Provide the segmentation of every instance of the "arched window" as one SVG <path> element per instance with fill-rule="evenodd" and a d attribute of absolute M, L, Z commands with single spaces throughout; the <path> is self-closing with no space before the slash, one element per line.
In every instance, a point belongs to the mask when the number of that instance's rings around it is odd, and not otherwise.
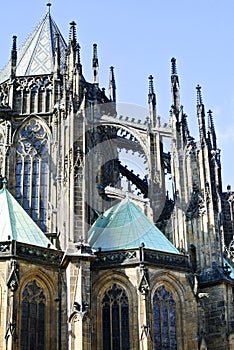
<path fill-rule="evenodd" d="M 176 304 L 171 294 L 166 290 L 164 286 L 159 287 L 154 294 L 153 301 L 153 317 L 154 325 L 153 323 L 154 333 L 154 349 L 161 350 L 177 350 L 176 327 Z"/>
<path fill-rule="evenodd" d="M 46 346 L 46 341 L 45 336 L 46 332 L 46 319 L 45 315 L 46 303 L 46 297 L 42 288 L 38 284 L 36 280 L 33 280 L 26 285 L 23 291 L 22 296 L 22 301 L 21 310 L 22 314 L 21 319 L 21 325 L 20 350 L 30 350 L 34 349 L 41 350 L 45 350 Z"/>
<path fill-rule="evenodd" d="M 110 289 L 106 291 L 102 300 L 102 350 L 130 350 L 129 333 L 129 307 L 128 298 L 123 288 L 116 284 L 114 284 Z"/>
<path fill-rule="evenodd" d="M 40 227 L 44 231 L 46 231 L 47 224 L 47 220 L 48 186 L 48 134 L 43 126 L 37 118 L 31 118 L 19 131 L 16 137 L 15 145 L 16 149 L 16 168 L 15 172 L 16 176 L 16 191 L 15 195 L 17 200 Z"/>

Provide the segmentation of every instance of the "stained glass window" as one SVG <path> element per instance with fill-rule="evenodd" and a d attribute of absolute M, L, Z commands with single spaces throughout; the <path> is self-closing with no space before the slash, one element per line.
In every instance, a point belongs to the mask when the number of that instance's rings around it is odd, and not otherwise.
<path fill-rule="evenodd" d="M 45 129 L 41 123 L 37 118 L 31 118 L 18 132 L 15 140 L 16 150 L 16 198 L 23 207 L 45 233 L 47 226 L 48 180 L 48 135 Z"/>
<path fill-rule="evenodd" d="M 153 303 L 154 339 L 154 349 L 161 350 L 177 350 L 176 329 L 176 304 L 171 294 L 166 290 L 164 286 L 159 287 L 154 294 Z"/>
<path fill-rule="evenodd" d="M 104 296 L 102 300 L 102 338 L 103 350 L 130 350 L 129 331 L 129 307 L 128 298 L 124 290 L 118 284 L 114 284 L 110 289 L 106 291 Z"/>
<path fill-rule="evenodd" d="M 20 350 L 45 350 L 45 343 L 46 345 L 45 337 L 45 328 L 46 324 L 45 315 L 45 310 L 46 298 L 43 290 L 38 284 L 35 279 L 27 284 L 23 291 L 22 296 L 22 305 L 21 309 L 22 313 L 21 320 L 21 333 Z"/>

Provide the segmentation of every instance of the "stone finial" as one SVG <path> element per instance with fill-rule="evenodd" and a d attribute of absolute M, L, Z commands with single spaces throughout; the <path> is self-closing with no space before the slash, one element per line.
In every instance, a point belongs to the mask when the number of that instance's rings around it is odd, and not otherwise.
<path fill-rule="evenodd" d="M 151 75 L 148 77 L 149 81 L 149 94 L 154 94 L 154 92 L 153 79 L 154 79 L 152 75 Z"/>
<path fill-rule="evenodd" d="M 15 77 L 17 62 L 17 36 L 14 35 L 12 38 L 13 40 L 12 44 L 11 57 L 11 77 L 13 78 Z"/>
<path fill-rule="evenodd" d="M 153 76 L 151 75 L 148 77 L 149 81 L 149 86 L 148 101 L 149 107 L 150 121 L 150 125 L 151 127 L 155 127 L 156 125 L 156 96 L 154 92 L 153 80 Z"/>
<path fill-rule="evenodd" d="M 213 113 L 209 108 L 209 111 L 207 112 L 208 116 L 208 127 L 211 129 L 214 127 L 213 118 L 212 112 Z"/>
<path fill-rule="evenodd" d="M 201 90 L 201 86 L 199 84 L 196 86 L 197 92 L 197 104 L 202 104 L 202 97 Z"/>
<path fill-rule="evenodd" d="M 114 71 L 114 67 L 112 65 L 110 68 L 109 88 L 110 94 L 110 98 L 112 102 L 116 102 L 116 87 Z"/>
<path fill-rule="evenodd" d="M 93 44 L 93 68 L 99 67 L 98 66 L 98 61 L 97 48 L 97 44 L 95 44 L 97 43 Z"/>
<path fill-rule="evenodd" d="M 76 23 L 77 22 L 74 21 L 70 22 L 70 33 L 69 40 L 70 44 L 72 41 L 72 43 L 76 42 Z"/>
<path fill-rule="evenodd" d="M 49 1 L 46 5 L 48 8 L 48 13 L 50 13 L 50 9 L 52 5 Z"/>
<path fill-rule="evenodd" d="M 177 74 L 176 59 L 173 57 L 172 56 L 171 63 L 171 74 L 173 75 L 177 75 Z"/>
<path fill-rule="evenodd" d="M 17 50 L 16 44 L 17 36 L 15 35 L 12 37 L 13 41 L 12 46 L 12 50 Z"/>
<path fill-rule="evenodd" d="M 98 84 L 98 70 L 99 66 L 98 61 L 97 48 L 97 44 L 93 44 L 93 58 L 92 62 L 93 74 L 93 79 L 95 84 Z"/>

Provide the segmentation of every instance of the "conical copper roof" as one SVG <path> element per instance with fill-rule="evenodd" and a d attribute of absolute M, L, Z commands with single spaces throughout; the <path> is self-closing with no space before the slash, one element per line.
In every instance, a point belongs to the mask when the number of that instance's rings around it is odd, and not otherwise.
<path fill-rule="evenodd" d="M 179 254 L 179 252 L 160 230 L 154 225 L 142 211 L 140 208 L 127 198 L 126 198 L 118 204 L 109 209 L 102 216 L 101 214 L 89 231 L 88 236 L 88 241 L 92 249 L 97 250 L 100 248 L 104 251 L 120 250 L 125 249 L 137 248 L 143 244 L 144 244 L 145 248 L 171 253 Z"/>

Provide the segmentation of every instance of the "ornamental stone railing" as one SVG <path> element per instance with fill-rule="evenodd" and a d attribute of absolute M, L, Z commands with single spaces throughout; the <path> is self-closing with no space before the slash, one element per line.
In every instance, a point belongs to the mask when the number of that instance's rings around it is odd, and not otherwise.
<path fill-rule="evenodd" d="M 30 259 L 30 260 L 43 262 L 45 264 L 60 265 L 64 254 L 63 252 L 58 250 L 47 248 L 40 247 L 26 244 L 18 242 L 13 240 L 13 241 L 0 242 L 0 259 L 7 257 L 13 257 L 15 258 L 20 257 L 26 259 Z"/>
<path fill-rule="evenodd" d="M 136 249 L 122 250 L 105 252 L 100 250 L 94 254 L 96 257 L 92 265 L 93 268 L 100 267 L 104 267 L 122 265 L 132 265 L 142 263 L 146 263 L 165 267 L 169 267 L 172 269 L 177 269 L 190 270 L 190 264 L 189 259 L 187 255 L 169 253 L 158 251 L 151 250 L 140 247 Z"/>

